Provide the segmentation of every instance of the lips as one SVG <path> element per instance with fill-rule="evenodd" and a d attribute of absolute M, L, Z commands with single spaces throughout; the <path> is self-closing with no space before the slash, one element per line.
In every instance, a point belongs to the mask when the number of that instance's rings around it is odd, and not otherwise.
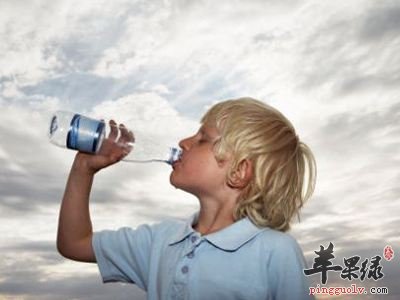
<path fill-rule="evenodd" d="M 176 166 L 181 163 L 181 156 L 179 159 L 172 164 L 172 167 L 175 171 Z"/>

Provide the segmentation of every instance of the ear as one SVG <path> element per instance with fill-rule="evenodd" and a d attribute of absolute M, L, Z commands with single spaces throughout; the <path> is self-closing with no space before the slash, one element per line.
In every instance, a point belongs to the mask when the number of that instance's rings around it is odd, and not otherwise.
<path fill-rule="evenodd" d="M 239 164 L 237 168 L 232 172 L 230 177 L 228 179 L 228 185 L 233 188 L 242 189 L 246 187 L 249 183 L 253 177 L 253 166 L 252 162 L 248 159 L 243 159 Z"/>

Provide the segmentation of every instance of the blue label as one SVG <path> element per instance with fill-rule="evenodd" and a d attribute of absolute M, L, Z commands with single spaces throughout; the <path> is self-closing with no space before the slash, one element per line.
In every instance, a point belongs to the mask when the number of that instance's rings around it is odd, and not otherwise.
<path fill-rule="evenodd" d="M 78 114 L 75 114 L 71 121 L 66 143 L 67 148 L 89 153 L 96 153 L 100 145 L 102 135 L 104 134 L 105 124 L 104 122 L 92 119 L 82 116 Z"/>

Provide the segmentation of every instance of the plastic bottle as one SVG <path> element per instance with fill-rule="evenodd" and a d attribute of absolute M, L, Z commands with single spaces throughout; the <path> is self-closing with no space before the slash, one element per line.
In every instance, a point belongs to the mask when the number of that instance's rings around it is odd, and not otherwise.
<path fill-rule="evenodd" d="M 108 136 L 112 126 L 106 121 L 94 119 L 75 113 L 67 111 L 58 111 L 53 114 L 50 122 L 49 131 L 49 136 L 50 142 L 58 146 L 83 152 L 95 154 L 99 151 L 104 141 Z M 135 130 L 134 134 L 134 138 L 129 139 L 122 142 L 117 142 L 118 138 L 114 141 L 122 147 L 131 147 L 135 149 L 131 151 L 123 158 L 123 161 L 144 163 L 145 162 L 163 162 L 171 164 L 178 160 L 181 154 L 181 149 L 174 147 L 163 147 L 157 144 L 157 141 L 151 140 L 147 135 Z"/>

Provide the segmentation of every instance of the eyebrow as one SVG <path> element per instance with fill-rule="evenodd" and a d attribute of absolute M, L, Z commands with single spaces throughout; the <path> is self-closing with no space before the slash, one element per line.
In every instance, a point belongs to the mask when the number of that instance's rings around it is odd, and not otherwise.
<path fill-rule="evenodd" d="M 201 127 L 199 130 L 200 133 L 208 137 L 210 137 L 210 134 L 207 132 L 208 131 L 203 128 L 205 127 Z"/>
<path fill-rule="evenodd" d="M 199 133 L 200 133 L 208 139 L 212 141 L 213 141 L 219 137 L 217 136 L 213 137 L 209 132 L 210 131 L 206 130 L 203 126 L 201 128 L 200 126 Z"/>

